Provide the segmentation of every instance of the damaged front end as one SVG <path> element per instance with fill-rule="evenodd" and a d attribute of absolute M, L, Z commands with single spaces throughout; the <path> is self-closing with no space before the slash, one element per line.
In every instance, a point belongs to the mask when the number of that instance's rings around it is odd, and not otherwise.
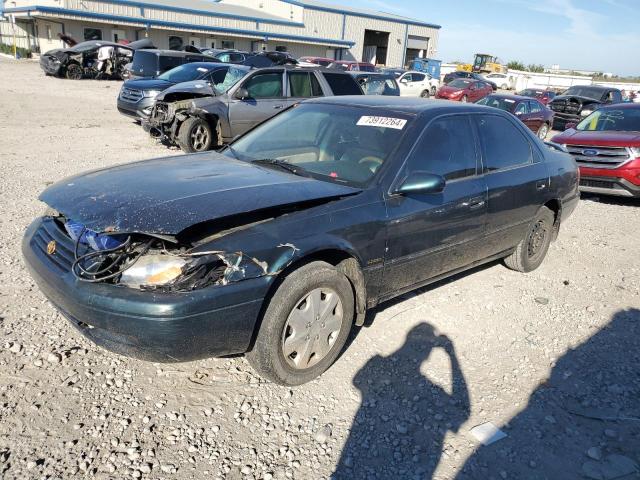
<path fill-rule="evenodd" d="M 77 280 L 84 282 L 109 284 L 146 291 L 165 293 L 189 292 L 214 285 L 226 285 L 260 277 L 276 275 L 293 260 L 296 250 L 293 245 L 280 245 L 275 256 L 277 269 L 273 269 L 267 261 L 255 258 L 242 252 L 230 252 L 219 250 L 199 251 L 197 247 L 181 242 L 170 236 L 156 236 L 139 233 L 96 232 L 59 214 L 49 217 L 60 229 L 65 231 L 73 245 L 71 271 Z"/>

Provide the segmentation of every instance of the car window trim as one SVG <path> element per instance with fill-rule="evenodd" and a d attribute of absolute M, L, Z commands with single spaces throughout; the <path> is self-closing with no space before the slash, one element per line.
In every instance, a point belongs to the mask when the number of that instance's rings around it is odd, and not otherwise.
<path fill-rule="evenodd" d="M 411 148 L 405 157 L 389 187 L 387 190 L 387 197 L 392 198 L 401 195 L 393 192 L 395 188 L 399 183 L 403 172 L 409 159 L 416 149 L 423 136 L 432 123 L 443 118 L 458 116 L 470 119 L 469 113 L 443 113 L 429 120 L 418 135 Z M 474 140 L 474 147 L 476 162 L 476 172 L 474 175 L 446 181 L 446 184 L 480 178 L 483 176 L 481 160 L 481 153 L 478 148 L 481 148 L 478 132 L 474 121 L 468 120 Z"/>

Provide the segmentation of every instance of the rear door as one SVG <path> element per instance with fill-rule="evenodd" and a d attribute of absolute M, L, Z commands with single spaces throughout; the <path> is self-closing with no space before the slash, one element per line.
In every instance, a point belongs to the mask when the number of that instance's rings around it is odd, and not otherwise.
<path fill-rule="evenodd" d="M 514 110 L 514 115 L 529 128 L 532 128 L 531 123 L 530 117 L 529 102 L 525 100 L 519 102 L 516 106 Z"/>
<path fill-rule="evenodd" d="M 529 110 L 529 121 L 528 126 L 532 131 L 537 132 L 545 121 L 544 114 L 544 107 L 539 101 L 535 100 L 528 100 Z"/>
<path fill-rule="evenodd" d="M 539 209 L 547 200 L 549 188 L 549 175 L 541 153 L 516 119 L 496 114 L 474 115 L 482 148 L 482 157 L 484 177 L 488 188 L 487 240 L 482 246 L 484 258 L 504 251 L 517 245 L 522 240 L 529 225 Z"/>
<path fill-rule="evenodd" d="M 480 173 L 479 148 L 471 122 L 467 115 L 446 115 L 435 119 L 426 126 L 409 155 L 396 181 L 400 182 L 413 172 L 420 171 L 442 175 L 447 181 L 444 191 L 438 194 L 420 194 L 390 195 L 387 199 L 388 218 L 387 229 L 388 244 L 386 253 L 382 296 L 389 297 L 424 283 L 429 279 L 473 262 L 477 257 L 485 229 L 487 209 L 487 190 L 484 178 Z"/>
<path fill-rule="evenodd" d="M 318 79 L 315 74 L 316 73 L 305 71 L 285 71 L 287 89 L 285 102 L 286 106 L 290 106 L 296 104 L 305 99 L 323 96 L 322 88 Z"/>
<path fill-rule="evenodd" d="M 245 80 L 240 86 L 248 92 L 248 98 L 241 99 L 234 95 L 229 104 L 229 117 L 232 137 L 241 135 L 258 124 L 270 118 L 285 108 L 287 104 L 284 92 L 284 70 L 266 70 L 257 72 Z"/>

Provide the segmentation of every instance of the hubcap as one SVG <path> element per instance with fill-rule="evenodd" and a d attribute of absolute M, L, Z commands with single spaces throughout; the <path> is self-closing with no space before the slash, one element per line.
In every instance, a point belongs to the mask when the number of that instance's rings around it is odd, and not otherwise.
<path fill-rule="evenodd" d="M 288 364 L 295 369 L 304 369 L 312 367 L 326 357 L 337 340 L 344 318 L 343 306 L 339 296 L 333 289 L 322 287 L 313 290 L 300 299 L 289 315 L 285 325 L 282 337 L 282 353 Z"/>
<path fill-rule="evenodd" d="M 209 135 L 206 129 L 202 125 L 198 125 L 191 133 L 192 144 L 194 149 L 198 151 L 204 149 L 208 142 Z"/>
<path fill-rule="evenodd" d="M 535 257 L 541 251 L 545 241 L 547 233 L 545 223 L 542 221 L 538 221 L 534 226 L 528 242 L 527 251 L 529 258 Z"/>
<path fill-rule="evenodd" d="M 548 132 L 548 127 L 545 125 L 544 125 L 540 128 L 539 133 L 539 138 L 544 140 L 544 137 L 545 139 Z"/>

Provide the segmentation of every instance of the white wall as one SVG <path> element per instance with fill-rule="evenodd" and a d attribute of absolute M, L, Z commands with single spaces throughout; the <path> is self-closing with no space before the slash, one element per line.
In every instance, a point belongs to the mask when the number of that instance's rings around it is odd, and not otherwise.
<path fill-rule="evenodd" d="M 640 83 L 634 83 L 614 82 L 594 82 L 595 84 L 609 87 L 627 91 L 627 92 L 631 90 L 636 91 L 640 91 Z"/>
<path fill-rule="evenodd" d="M 591 77 L 555 74 L 543 73 L 535 73 L 508 69 L 508 75 L 515 77 L 515 90 L 518 91 L 528 88 L 538 88 L 565 89 L 574 85 L 589 85 L 593 83 Z"/>

